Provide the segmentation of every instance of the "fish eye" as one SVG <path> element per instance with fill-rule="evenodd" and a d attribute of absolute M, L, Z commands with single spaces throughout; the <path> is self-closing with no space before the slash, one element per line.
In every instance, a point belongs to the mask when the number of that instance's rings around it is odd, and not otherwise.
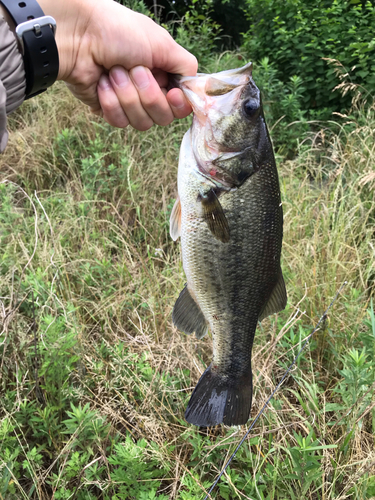
<path fill-rule="evenodd" d="M 244 101 L 243 106 L 244 113 L 249 117 L 255 117 L 257 114 L 260 108 L 259 101 L 253 98 L 251 98 Z"/>

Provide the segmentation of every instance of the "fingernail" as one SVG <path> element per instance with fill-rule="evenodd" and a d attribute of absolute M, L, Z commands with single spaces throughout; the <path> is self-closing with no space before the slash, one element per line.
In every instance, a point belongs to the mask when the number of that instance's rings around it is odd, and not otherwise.
<path fill-rule="evenodd" d="M 183 101 L 180 102 L 179 101 L 177 105 L 173 104 L 172 104 L 176 109 L 180 109 L 185 107 L 185 102 Z"/>
<path fill-rule="evenodd" d="M 99 87 L 103 90 L 108 90 L 110 87 L 110 83 L 108 78 L 106 75 L 102 75 L 99 80 Z"/>
<path fill-rule="evenodd" d="M 132 69 L 131 75 L 134 82 L 138 88 L 142 89 L 147 88 L 150 82 L 149 75 L 145 68 L 141 66 L 139 66 Z"/>
<path fill-rule="evenodd" d="M 111 77 L 114 81 L 117 86 L 121 88 L 125 86 L 129 81 L 129 77 L 127 71 L 120 67 L 116 68 L 113 68 L 110 72 Z"/>

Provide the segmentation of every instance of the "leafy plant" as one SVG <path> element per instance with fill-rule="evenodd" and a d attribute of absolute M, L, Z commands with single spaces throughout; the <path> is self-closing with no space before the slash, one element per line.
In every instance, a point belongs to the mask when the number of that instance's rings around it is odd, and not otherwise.
<path fill-rule="evenodd" d="M 272 136 L 274 145 L 278 153 L 286 156 L 294 154 L 296 150 L 298 142 L 303 140 L 309 128 L 305 118 L 305 112 L 303 109 L 302 99 L 304 88 L 302 78 L 295 76 L 290 77 L 289 82 L 285 83 L 278 77 L 276 66 L 270 62 L 269 57 L 264 57 L 259 62 L 254 64 L 254 80 L 262 93 L 262 101 L 265 117 Z"/>
<path fill-rule="evenodd" d="M 321 469 L 321 461 L 323 457 L 317 452 L 322 450 L 333 449 L 337 447 L 337 445 L 321 445 L 318 439 L 314 439 L 314 431 L 310 431 L 310 433 L 305 437 L 293 431 L 293 433 L 298 445 L 292 447 L 287 450 L 290 457 L 293 473 L 290 473 L 285 476 L 286 479 L 296 479 L 299 486 L 299 498 L 304 497 L 312 484 L 316 482 L 322 474 Z"/>
<path fill-rule="evenodd" d="M 367 311 L 368 315 L 368 318 L 364 320 L 364 324 L 366 325 L 367 329 L 363 333 L 363 342 L 366 348 L 366 350 L 369 354 L 371 359 L 374 359 L 375 355 L 375 315 L 374 302 L 371 296 L 370 306 Z"/>
<path fill-rule="evenodd" d="M 168 128 L 154 127 L 145 133 L 111 129 L 78 105 L 63 85 L 57 85 L 10 116 L 11 142 L 1 158 L 0 183 L 0 494 L 5 499 L 112 500 L 116 498 L 201 498 L 245 433 L 247 427 L 198 429 L 187 424 L 182 415 L 194 386 L 212 355 L 210 335 L 201 340 L 177 332 L 171 321 L 171 310 L 184 282 L 179 246 L 170 240 L 168 216 L 175 200 L 178 147 L 190 119 L 175 121 Z M 375 432 L 373 400 L 374 307 L 369 298 L 373 295 L 374 203 L 373 180 L 375 113 L 358 108 L 358 114 L 345 118 L 349 124 L 318 130 L 313 140 L 297 148 L 298 156 L 278 163 L 284 214 L 283 271 L 288 291 L 288 308 L 264 320 L 255 335 L 252 361 L 254 390 L 251 419 L 258 413 L 342 281 L 349 283 L 265 412 L 243 444 L 214 494 L 222 500 L 243 497 L 271 500 L 369 498 L 375 494 L 371 461 Z M 305 81 L 281 79 L 270 59 L 254 66 L 254 79 L 263 90 L 263 102 L 270 130 L 279 152 L 290 157 L 291 144 L 302 140 L 306 118 L 303 98 Z M 207 71 L 232 68 L 245 62 L 238 53 L 207 56 Z M 199 44 L 199 26 L 196 22 L 195 43 Z"/>
<path fill-rule="evenodd" d="M 352 437 L 354 426 L 357 425 L 361 428 L 363 424 L 361 417 L 372 402 L 373 396 L 373 390 L 375 379 L 374 364 L 372 360 L 367 356 L 365 347 L 361 351 L 353 348 L 342 357 L 343 367 L 339 372 L 342 378 L 333 390 L 334 394 L 339 396 L 341 400 L 340 402 L 326 404 L 325 410 L 339 412 L 335 415 L 342 415 L 338 419 L 331 422 L 330 425 L 346 425 L 348 439 Z M 373 433 L 375 430 L 375 421 L 373 417 L 372 428 Z M 345 448 L 349 441 L 345 439 L 344 446 Z"/>
<path fill-rule="evenodd" d="M 151 14 L 146 2 L 142 0 L 115 0 L 119 3 L 133 10 L 142 14 L 150 16 Z"/>
<path fill-rule="evenodd" d="M 160 478 L 170 469 L 166 463 L 160 463 L 160 455 L 158 452 L 158 448 L 155 443 L 148 443 L 143 439 L 134 444 L 128 435 L 124 443 L 115 445 L 113 453 L 108 457 L 108 461 L 113 467 L 111 475 L 111 481 L 117 486 L 118 492 L 113 498 L 120 500 L 122 498 L 150 500 L 156 497 L 156 493 L 160 485 Z M 162 500 L 166 500 L 168 496 L 162 495 L 157 495 Z M 159 455 L 159 459 L 155 458 Z M 152 454 L 156 455 L 153 458 Z"/>
<path fill-rule="evenodd" d="M 373 34 L 375 27 L 375 7 L 373 2 L 356 0 L 349 2 L 345 0 L 337 0 L 333 2 L 326 0 L 246 0 L 246 12 L 251 25 L 249 30 L 244 36 L 244 50 L 252 58 L 256 60 L 267 56 L 276 68 L 278 77 L 285 85 L 294 74 L 300 77 L 303 83 L 302 101 L 303 109 L 316 110 L 325 110 L 326 119 L 334 111 L 341 111 L 350 107 L 351 101 L 350 94 L 343 95 L 338 91 L 333 91 L 340 82 L 336 76 L 334 67 L 328 65 L 324 58 L 338 59 L 350 74 L 351 82 L 373 90 L 375 83 L 375 69 L 374 65 L 375 45 Z"/>
<path fill-rule="evenodd" d="M 200 71 L 204 71 L 206 66 L 210 61 L 216 44 L 219 39 L 221 30 L 219 24 L 212 20 L 210 16 L 212 8 L 211 3 L 204 0 L 194 0 L 193 4 L 185 14 L 181 22 L 177 22 L 171 25 L 172 33 L 176 41 L 190 52 L 195 55 L 198 61 Z"/>

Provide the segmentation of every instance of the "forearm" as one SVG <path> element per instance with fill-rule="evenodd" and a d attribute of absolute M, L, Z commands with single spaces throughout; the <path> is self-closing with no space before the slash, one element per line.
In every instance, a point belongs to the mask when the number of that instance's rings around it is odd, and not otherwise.
<path fill-rule="evenodd" d="M 0 10 L 0 152 L 4 151 L 8 136 L 6 129 L 6 116 L 20 105 L 24 101 L 26 83 L 22 57 L 19 51 L 14 33 L 12 33 L 4 15 L 2 10 Z"/>
<path fill-rule="evenodd" d="M 66 82 L 74 95 L 90 107 L 94 113 L 99 114 L 114 126 L 124 127 L 129 123 L 140 130 L 146 130 L 154 123 L 165 125 L 171 122 L 174 116 L 180 118 L 185 116 L 192 110 L 179 89 L 173 89 L 167 95 L 168 73 L 195 75 L 197 68 L 197 62 L 195 58 L 175 42 L 167 31 L 145 16 L 135 12 L 112 0 L 37 0 L 45 15 L 54 17 L 57 26 L 56 41 L 59 57 L 59 70 L 57 78 Z M 129 112 L 129 120 L 125 115 Z"/>
<path fill-rule="evenodd" d="M 13 22 L 7 10 L 0 4 L 0 17 L 3 17 L 7 23 L 10 29 L 14 34 L 15 32 L 15 27 Z"/>
<path fill-rule="evenodd" d="M 57 26 L 56 41 L 59 54 L 59 69 L 58 80 L 66 80 L 72 71 L 77 57 L 77 52 L 80 45 L 80 41 L 84 34 L 87 27 L 92 10 L 92 7 L 103 0 L 37 0 L 45 15 L 50 15 L 56 20 Z M 11 31 L 15 34 L 15 26 L 7 10 L 0 4 L 0 15 L 6 20 Z"/>
<path fill-rule="evenodd" d="M 10 19 L 6 19 L 6 14 L 0 6 L 0 85 L 2 89 L 0 98 L 1 104 L 7 115 L 18 107 L 24 99 L 26 83 L 25 78 L 25 74 L 22 55 L 19 50 L 16 37 L 14 33 L 14 26 Z"/>

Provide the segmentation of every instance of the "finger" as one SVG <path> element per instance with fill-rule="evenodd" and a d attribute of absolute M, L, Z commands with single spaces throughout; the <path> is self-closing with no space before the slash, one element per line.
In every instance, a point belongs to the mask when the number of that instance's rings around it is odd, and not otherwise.
<path fill-rule="evenodd" d="M 98 96 L 102 111 L 103 117 L 110 125 L 121 128 L 125 128 L 129 123 L 129 121 L 123 109 L 111 84 L 107 75 L 102 75 L 99 80 L 98 87 Z"/>
<path fill-rule="evenodd" d="M 166 95 L 169 104 L 176 119 L 177 118 L 183 118 L 190 114 L 192 110 L 192 108 L 190 104 L 186 98 L 183 92 L 177 88 L 171 89 L 172 91 L 166 92 L 170 84 L 170 75 L 164 71 L 158 69 L 154 69 L 152 73 L 160 87 L 164 95 Z"/>
<path fill-rule="evenodd" d="M 149 129 L 153 125 L 153 121 L 144 108 L 140 100 L 138 92 L 133 82 L 130 77 L 129 72 L 120 66 L 114 66 L 110 71 L 109 76 L 110 80 L 122 107 L 125 111 L 132 126 L 138 130 L 145 131 Z"/>
<path fill-rule="evenodd" d="M 150 44 L 153 55 L 153 67 L 160 68 L 168 73 L 185 75 L 190 76 L 195 76 L 198 68 L 198 63 L 196 57 L 190 53 L 176 42 L 164 28 L 158 26 L 158 31 L 155 35 L 153 31 L 149 33 Z"/>
<path fill-rule="evenodd" d="M 131 125 L 138 130 L 145 131 L 149 129 L 153 124 L 153 120 L 144 108 L 142 104 L 137 90 L 129 75 L 129 72 L 120 66 L 114 66 L 109 73 L 109 77 L 117 97 L 129 120 Z"/>
<path fill-rule="evenodd" d="M 90 112 L 95 115 L 100 117 L 103 118 L 103 112 L 101 108 L 97 109 L 98 108 L 90 108 Z"/>
<path fill-rule="evenodd" d="M 166 126 L 173 121 L 174 117 L 173 113 L 164 94 L 149 69 L 142 66 L 138 66 L 130 70 L 129 74 L 137 90 L 142 105 L 148 114 L 156 124 Z"/>
<path fill-rule="evenodd" d="M 198 68 L 198 62 L 195 56 L 194 56 L 185 49 L 173 41 L 174 44 L 169 57 L 168 61 L 166 61 L 164 65 L 156 66 L 160 67 L 169 73 L 175 74 L 179 74 L 189 76 L 195 76 L 197 72 Z"/>
<path fill-rule="evenodd" d="M 181 90 L 177 88 L 172 88 L 167 94 L 167 99 L 175 117 L 179 119 L 183 118 L 187 116 L 192 112 L 192 108 Z"/>

